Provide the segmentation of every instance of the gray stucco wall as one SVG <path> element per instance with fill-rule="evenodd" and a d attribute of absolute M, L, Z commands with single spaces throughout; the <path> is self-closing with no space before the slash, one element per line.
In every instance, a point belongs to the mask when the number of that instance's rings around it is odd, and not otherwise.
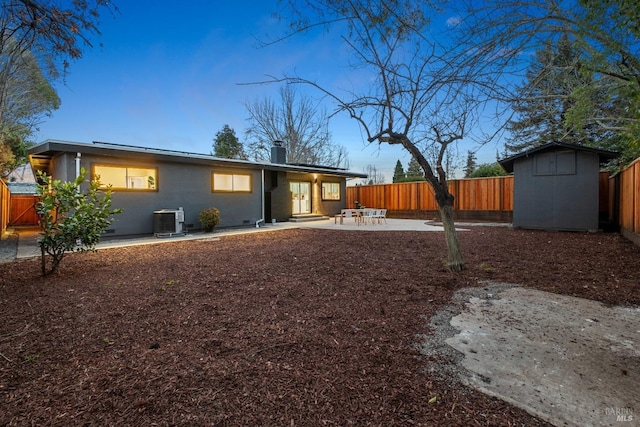
<path fill-rule="evenodd" d="M 184 209 L 185 223 L 189 231 L 202 229 L 197 215 L 206 208 L 215 207 L 221 211 L 221 222 L 218 227 L 253 226 L 259 219 L 286 221 L 292 216 L 292 194 L 290 190 L 290 181 L 311 182 L 311 212 L 330 216 L 340 211 L 346 203 L 346 181 L 344 177 L 310 173 L 265 170 L 264 175 L 264 193 L 262 184 L 263 176 L 262 168 L 258 166 L 215 166 L 203 161 L 175 161 L 162 157 L 145 157 L 83 153 L 80 158 L 80 166 L 88 172 L 87 178 L 93 179 L 95 165 L 152 168 L 156 170 L 156 188 L 141 190 L 113 189 L 113 207 L 123 209 L 107 232 L 107 236 L 119 236 L 153 234 L 154 211 L 180 208 Z M 251 175 L 251 192 L 212 192 L 212 176 L 213 172 L 247 174 Z M 76 178 L 76 153 L 65 152 L 54 156 L 49 163 L 49 172 L 56 179 L 69 181 Z M 336 201 L 322 200 L 321 182 L 338 182 L 341 187 L 341 199 Z"/>
<path fill-rule="evenodd" d="M 262 190 L 261 186 L 262 176 L 261 170 L 238 168 L 221 168 L 212 166 L 165 162 L 152 162 L 138 159 L 130 160 L 122 158 L 82 154 L 81 165 L 91 174 L 93 164 L 150 167 L 157 169 L 157 191 L 130 191 L 114 188 L 112 207 L 124 209 L 121 214 L 116 215 L 116 220 L 108 230 L 108 236 L 147 234 L 153 234 L 153 212 L 157 210 L 183 208 L 185 213 L 185 223 L 190 230 L 202 228 L 197 216 L 203 209 L 214 207 L 220 208 L 221 220 L 219 227 L 229 227 L 255 224 L 262 214 Z M 211 186 L 213 172 L 250 174 L 252 189 L 251 193 L 214 193 Z M 51 164 L 51 172 L 55 179 L 71 180 L 75 178 L 75 156 L 63 155 L 54 157 Z"/>
<path fill-rule="evenodd" d="M 513 225 L 517 227 L 556 230 L 598 230 L 599 158 L 597 154 L 563 149 L 536 154 L 516 160 L 514 164 L 514 200 Z"/>
<path fill-rule="evenodd" d="M 70 153 L 64 153 L 55 157 L 52 161 L 50 165 L 50 169 L 49 173 L 53 176 L 54 179 L 58 179 L 64 181 L 71 181 L 76 178 L 75 174 L 76 168 L 75 159 L 75 155 L 71 155 Z M 81 165 L 82 168 L 82 162 Z"/>

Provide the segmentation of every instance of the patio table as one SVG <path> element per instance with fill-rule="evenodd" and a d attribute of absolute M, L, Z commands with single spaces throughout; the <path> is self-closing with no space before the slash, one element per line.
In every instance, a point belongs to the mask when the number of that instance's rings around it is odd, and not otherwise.
<path fill-rule="evenodd" d="M 340 219 L 340 224 L 343 224 L 344 217 L 345 218 L 353 217 L 358 225 L 363 222 L 368 213 L 375 210 L 370 208 L 360 208 L 354 209 L 349 208 L 345 209 L 341 209 L 341 213 L 336 215 L 334 218 L 334 223 L 337 223 L 338 216 Z"/>

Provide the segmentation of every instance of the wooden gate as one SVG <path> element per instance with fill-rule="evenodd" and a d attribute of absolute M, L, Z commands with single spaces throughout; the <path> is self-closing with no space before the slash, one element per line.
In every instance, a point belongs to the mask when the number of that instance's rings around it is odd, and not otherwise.
<path fill-rule="evenodd" d="M 35 209 L 38 198 L 34 195 L 11 195 L 10 202 L 9 225 L 12 226 L 17 226 L 38 225 L 39 221 Z"/>

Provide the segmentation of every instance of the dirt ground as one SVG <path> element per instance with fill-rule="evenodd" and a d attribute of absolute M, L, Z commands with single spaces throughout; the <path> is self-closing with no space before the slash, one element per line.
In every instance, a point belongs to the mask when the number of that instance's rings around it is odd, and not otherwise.
<path fill-rule="evenodd" d="M 428 345 L 442 339 L 435 320 L 464 288 L 486 289 L 488 281 L 516 284 L 526 288 L 627 307 L 640 306 L 640 248 L 614 233 L 555 233 L 474 226 L 459 235 L 468 270 L 454 275 L 445 268 L 445 245 L 442 233 L 391 232 L 297 229 L 139 247 L 107 249 L 94 253 L 68 255 L 55 277 L 39 277 L 39 259 L 0 264 L 0 425 L 141 425 L 275 425 L 354 425 L 539 426 L 547 423 L 503 400 L 468 387 L 456 370 L 456 355 Z M 622 368 L 633 376 L 640 368 L 637 363 Z"/>

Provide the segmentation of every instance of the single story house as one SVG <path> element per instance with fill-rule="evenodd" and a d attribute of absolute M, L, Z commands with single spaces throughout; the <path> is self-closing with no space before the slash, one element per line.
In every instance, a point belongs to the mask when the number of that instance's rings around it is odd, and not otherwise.
<path fill-rule="evenodd" d="M 257 162 L 219 158 L 211 155 L 100 142 L 84 143 L 53 140 L 47 140 L 29 150 L 29 159 L 33 170 L 44 172 L 56 179 L 67 181 L 74 180 L 82 168 L 87 171 L 87 179 L 99 178 L 103 185 L 111 185 L 113 190 L 112 206 L 124 210 L 106 232 L 109 236 L 121 236 L 159 233 L 158 227 L 162 228 L 162 233 L 169 233 L 162 224 L 168 213 L 176 222 L 180 221 L 180 231 L 202 229 L 197 215 L 204 209 L 215 207 L 220 210 L 221 221 L 218 227 L 254 226 L 275 220 L 279 222 L 306 216 L 331 216 L 339 212 L 346 205 L 346 179 L 351 178 L 363 178 L 367 175 L 338 168 L 286 163 L 286 150 L 276 143 L 271 152 L 271 162 Z"/>
<path fill-rule="evenodd" d="M 602 164 L 617 157 L 619 153 L 570 144 L 560 143 L 547 143 L 499 161 L 505 171 L 514 175 L 513 206 L 513 226 L 534 229 L 577 231 L 594 231 L 599 229 L 599 172 Z"/>

